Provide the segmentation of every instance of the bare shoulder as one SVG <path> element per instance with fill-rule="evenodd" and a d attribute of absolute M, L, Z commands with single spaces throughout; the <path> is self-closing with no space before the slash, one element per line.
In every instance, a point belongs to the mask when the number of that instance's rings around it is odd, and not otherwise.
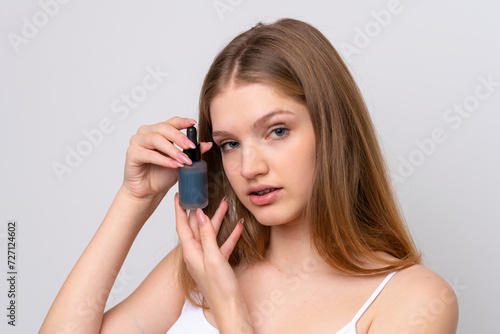
<path fill-rule="evenodd" d="M 385 333 L 406 333 L 451 334 L 456 332 L 458 321 L 458 302 L 452 287 L 440 276 L 432 270 L 421 265 L 414 265 L 397 272 L 392 278 L 379 297 L 379 303 L 376 314 L 368 332 L 372 334 Z"/>

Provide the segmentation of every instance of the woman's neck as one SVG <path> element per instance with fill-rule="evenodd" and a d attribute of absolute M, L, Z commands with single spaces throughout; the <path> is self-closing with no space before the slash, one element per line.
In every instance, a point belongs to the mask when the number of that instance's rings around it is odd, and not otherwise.
<path fill-rule="evenodd" d="M 280 271 L 287 273 L 299 271 L 304 271 L 313 272 L 327 270 L 331 269 L 316 251 L 311 241 L 308 227 L 305 221 L 286 224 L 271 227 L 270 242 L 265 256 L 266 260 Z"/>

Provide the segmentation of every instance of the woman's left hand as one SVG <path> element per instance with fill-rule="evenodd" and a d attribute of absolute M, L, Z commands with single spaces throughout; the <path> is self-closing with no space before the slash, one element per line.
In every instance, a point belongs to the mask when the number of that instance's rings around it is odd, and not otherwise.
<path fill-rule="evenodd" d="M 220 330 L 226 320 L 225 317 L 248 319 L 248 316 L 236 276 L 228 260 L 243 230 L 243 225 L 241 221 L 237 223 L 232 233 L 219 249 L 216 238 L 228 206 L 227 202 L 223 199 L 211 220 L 200 209 L 190 211 L 188 218 L 187 211 L 179 206 L 179 195 L 175 194 L 176 228 L 181 243 L 184 259 L 188 270 L 214 314 Z"/>

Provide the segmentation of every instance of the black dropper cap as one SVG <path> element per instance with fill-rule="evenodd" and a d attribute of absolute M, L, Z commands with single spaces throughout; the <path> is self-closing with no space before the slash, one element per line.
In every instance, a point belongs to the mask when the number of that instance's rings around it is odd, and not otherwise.
<path fill-rule="evenodd" d="M 199 161 L 201 159 L 201 155 L 200 146 L 197 140 L 197 131 L 195 127 L 191 127 L 187 128 L 187 136 L 189 140 L 193 142 L 196 146 L 196 148 L 192 149 L 187 149 L 183 151 L 193 162 Z"/>

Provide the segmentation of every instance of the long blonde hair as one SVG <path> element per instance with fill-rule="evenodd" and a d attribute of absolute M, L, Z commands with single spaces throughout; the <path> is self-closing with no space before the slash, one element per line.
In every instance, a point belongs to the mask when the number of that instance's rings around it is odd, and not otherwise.
<path fill-rule="evenodd" d="M 233 39 L 215 58 L 205 78 L 201 91 L 199 105 L 199 129 L 200 141 L 212 141 L 212 126 L 210 116 L 210 102 L 233 81 L 237 83 L 267 83 L 307 106 L 316 136 L 316 150 L 315 177 L 307 210 L 311 241 L 325 262 L 337 270 L 348 275 L 372 275 L 385 273 L 421 262 L 421 255 L 414 244 L 395 196 L 388 172 L 369 113 L 359 90 L 347 67 L 329 41 L 319 30 L 304 22 L 292 19 L 281 19 L 271 24 L 260 23 Z M 270 238 L 270 228 L 259 224 L 250 212 L 239 201 L 224 172 L 220 151 L 215 148 L 205 153 L 203 158 L 208 164 L 209 204 L 204 212 L 211 218 L 224 195 L 229 203 L 229 208 L 218 235 L 219 246 L 227 239 L 239 218 L 245 218 L 245 228 L 229 260 L 231 266 L 263 260 Z M 195 296 L 196 284 L 187 270 L 184 261 L 180 261 L 179 279 L 186 298 L 194 304 L 206 308 L 205 304 Z M 360 258 L 374 261 L 383 265 L 375 268 L 366 268 L 359 262 Z M 396 260 L 381 257 L 379 251 L 392 255 Z"/>

